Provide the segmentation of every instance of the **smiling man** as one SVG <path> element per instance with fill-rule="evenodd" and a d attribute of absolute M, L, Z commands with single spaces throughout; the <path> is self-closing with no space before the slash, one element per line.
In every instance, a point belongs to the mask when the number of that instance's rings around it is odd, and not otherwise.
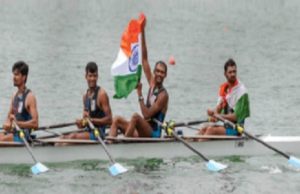
<path fill-rule="evenodd" d="M 83 132 L 72 133 L 68 135 L 63 136 L 64 139 L 84 139 L 97 140 L 93 130 L 89 128 L 85 119 L 85 118 L 89 118 L 90 120 L 99 131 L 102 138 L 106 137 L 105 136 L 105 130 L 106 126 L 111 124 L 112 119 L 112 115 L 108 96 L 105 90 L 101 87 L 97 85 L 98 75 L 98 65 L 94 62 L 90 62 L 86 65 L 85 72 L 86 72 L 85 76 L 87 83 L 88 87 L 87 91 L 83 96 L 83 107 L 84 105 L 83 114 L 83 118 L 75 120 L 79 128 L 84 128 Z M 62 144 L 65 145 L 67 144 Z"/>
<path fill-rule="evenodd" d="M 168 108 L 168 103 L 169 97 L 167 91 L 163 86 L 163 82 L 167 75 L 167 65 L 162 61 L 158 61 L 155 65 L 153 74 L 151 73 L 151 69 L 148 60 L 146 43 L 145 38 L 145 34 L 144 27 L 142 27 L 142 62 L 143 70 L 147 79 L 150 88 L 147 96 L 146 103 L 144 102 L 144 98 L 142 94 L 142 85 L 140 82 L 137 86 L 137 92 L 139 104 L 141 111 L 142 115 L 134 113 L 131 118 L 129 122 L 122 117 L 116 116 L 113 120 L 109 136 L 113 137 L 117 136 L 118 129 L 120 129 L 123 134 L 128 137 L 150 137 L 159 138 L 161 135 L 161 127 L 152 120 L 156 119 L 163 122 Z"/>
<path fill-rule="evenodd" d="M 26 87 L 26 84 L 28 76 L 29 68 L 27 64 L 23 61 L 19 61 L 14 64 L 12 69 L 14 86 L 18 88 L 17 92 L 12 97 L 10 106 L 7 118 L 3 126 L 5 133 L 0 134 L 0 141 L 9 141 L 22 142 L 19 132 L 15 129 L 13 125 L 13 121 L 22 129 L 25 135 L 25 137 L 29 142 L 31 139 L 30 134 L 32 130 L 38 128 L 38 115 L 36 99 L 34 95 L 31 90 Z"/>
<path fill-rule="evenodd" d="M 237 79 L 237 67 L 235 62 L 233 59 L 229 59 L 224 66 L 224 76 L 226 77 L 227 81 L 220 86 L 219 93 L 219 97 L 217 105 L 214 110 L 208 109 L 207 113 L 211 121 L 216 122 L 215 114 L 221 114 L 220 116 L 227 120 L 240 125 L 243 126 L 246 118 L 250 116 L 250 110 L 249 99 L 248 94 L 246 88 L 242 82 Z M 200 130 L 200 134 L 205 135 L 239 135 L 238 131 L 230 126 L 213 125 L 213 126 L 206 127 Z"/>

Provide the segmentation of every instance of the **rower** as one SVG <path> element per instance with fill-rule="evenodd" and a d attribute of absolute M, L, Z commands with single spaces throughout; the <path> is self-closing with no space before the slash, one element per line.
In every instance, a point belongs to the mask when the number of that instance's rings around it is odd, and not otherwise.
<path fill-rule="evenodd" d="M 142 66 L 149 85 L 149 92 L 147 96 L 146 105 L 142 93 L 142 85 L 140 82 L 137 86 L 137 92 L 139 104 L 141 110 L 142 116 L 138 113 L 134 113 L 129 121 L 120 116 L 116 116 L 113 121 L 109 135 L 111 137 L 116 137 L 119 129 L 127 137 L 153 137 L 157 138 L 161 137 L 161 126 L 152 120 L 156 119 L 163 122 L 168 108 L 168 101 L 169 97 L 167 91 L 163 86 L 163 82 L 167 75 L 167 67 L 166 63 L 162 61 L 158 61 L 155 65 L 154 71 L 152 75 L 150 66 L 148 60 L 146 43 L 145 38 L 145 31 L 144 31 L 146 20 L 142 27 Z"/>
<path fill-rule="evenodd" d="M 219 92 L 219 96 L 216 108 L 214 110 L 208 109 L 207 112 L 210 121 L 215 122 L 218 120 L 213 115 L 220 114 L 225 119 L 230 121 L 241 126 L 243 126 L 246 118 L 250 116 L 250 108 L 248 95 L 247 90 L 243 83 L 237 79 L 237 67 L 235 62 L 233 59 L 229 59 L 224 66 L 224 74 L 228 82 L 223 83 L 220 87 Z M 202 128 L 198 131 L 202 135 L 239 135 L 239 132 L 233 127 L 229 125 L 219 125 L 215 123 L 214 125 Z"/>
<path fill-rule="evenodd" d="M 23 61 L 19 61 L 14 64 L 12 68 L 14 86 L 18 88 L 18 91 L 12 96 L 9 110 L 7 118 L 3 126 L 5 133 L 0 134 L 0 141 L 9 141 L 22 142 L 20 135 L 17 131 L 13 125 L 13 121 L 22 129 L 25 135 L 25 137 L 28 141 L 32 140 L 30 135 L 33 130 L 38 128 L 38 115 L 36 99 L 34 95 L 31 90 L 26 87 L 26 84 L 28 76 L 29 68 L 27 64 Z"/>
<path fill-rule="evenodd" d="M 97 85 L 98 75 L 98 65 L 94 62 L 89 62 L 86 66 L 85 70 L 86 72 L 85 76 L 87 83 L 88 87 L 87 91 L 83 96 L 83 117 L 80 119 L 76 119 L 76 123 L 79 128 L 84 128 L 84 132 L 78 132 L 63 136 L 63 139 L 78 139 L 97 140 L 97 137 L 95 135 L 95 131 L 89 127 L 86 118 L 89 118 L 90 120 L 95 126 L 99 130 L 98 132 L 104 140 L 105 136 L 105 130 L 106 126 L 111 124 L 112 119 L 112 115 L 108 96 L 104 88 Z"/>

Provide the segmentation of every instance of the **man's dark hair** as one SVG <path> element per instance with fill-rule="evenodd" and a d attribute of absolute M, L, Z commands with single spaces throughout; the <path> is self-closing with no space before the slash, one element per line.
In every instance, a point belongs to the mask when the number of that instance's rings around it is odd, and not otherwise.
<path fill-rule="evenodd" d="M 232 66 L 230 67 L 235 66 L 236 68 L 236 64 L 234 60 L 230 58 L 230 59 L 227 60 L 224 66 L 224 71 L 226 72 L 229 66 Z"/>
<path fill-rule="evenodd" d="M 24 77 L 24 75 L 26 76 L 25 83 L 26 83 L 29 70 L 29 68 L 27 64 L 23 61 L 19 61 L 15 63 L 12 68 L 12 72 L 16 71 L 16 70 L 22 74 Z"/>
<path fill-rule="evenodd" d="M 98 67 L 96 63 L 94 62 L 91 62 L 87 63 L 85 70 L 86 70 L 86 74 L 90 73 L 88 72 L 93 73 L 98 73 Z"/>
<path fill-rule="evenodd" d="M 154 71 L 155 70 L 158 64 L 163 65 L 165 69 L 165 73 L 167 74 L 167 70 L 168 70 L 166 63 L 163 61 L 157 61 L 155 65 Z"/>

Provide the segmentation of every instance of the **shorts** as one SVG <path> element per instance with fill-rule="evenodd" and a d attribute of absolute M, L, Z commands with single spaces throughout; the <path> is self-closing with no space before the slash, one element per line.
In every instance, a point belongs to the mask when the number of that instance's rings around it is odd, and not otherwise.
<path fill-rule="evenodd" d="M 239 132 L 237 130 L 230 127 L 229 127 L 227 128 L 226 129 L 226 135 L 231 136 L 238 136 L 239 134 Z"/>
<path fill-rule="evenodd" d="M 23 143 L 23 141 L 21 137 L 20 136 L 18 131 L 14 131 L 13 136 L 13 141 L 15 142 L 19 142 Z M 23 131 L 26 139 L 29 143 L 31 139 L 30 130 L 26 129 L 23 130 Z"/>
<path fill-rule="evenodd" d="M 86 128 L 86 129 L 89 133 L 89 137 L 91 141 L 92 140 L 98 141 L 97 137 L 95 135 L 94 131 L 89 129 L 90 128 Z M 106 138 L 105 137 L 105 127 L 101 127 L 103 128 L 99 128 L 99 132 L 102 139 Z"/>
<path fill-rule="evenodd" d="M 151 137 L 156 138 L 160 138 L 161 136 L 161 130 L 152 130 Z"/>
<path fill-rule="evenodd" d="M 225 129 L 226 131 L 226 135 L 231 136 L 235 136 L 242 135 L 236 130 L 238 129 L 232 128 L 232 126 L 224 124 Z M 242 127 L 244 127 L 244 121 L 243 121 L 238 124 L 238 125 Z"/>

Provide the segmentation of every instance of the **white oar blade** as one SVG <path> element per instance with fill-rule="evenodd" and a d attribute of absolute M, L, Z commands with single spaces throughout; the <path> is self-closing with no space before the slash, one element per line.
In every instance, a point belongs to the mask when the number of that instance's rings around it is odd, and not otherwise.
<path fill-rule="evenodd" d="M 206 164 L 206 165 L 208 169 L 209 170 L 215 172 L 217 172 L 226 168 L 227 168 L 227 165 L 222 164 L 217 162 L 213 160 L 209 160 Z"/>
<path fill-rule="evenodd" d="M 37 163 L 33 166 L 31 168 L 32 173 L 36 175 L 40 174 L 41 173 L 47 172 L 49 170 L 46 166 L 39 162 Z"/>
<path fill-rule="evenodd" d="M 112 176 L 115 176 L 126 172 L 128 170 L 120 164 L 118 163 L 117 163 L 113 164 L 113 165 L 109 167 L 109 170 Z"/>
<path fill-rule="evenodd" d="M 297 158 L 293 156 L 290 156 L 289 161 L 288 159 L 288 163 L 297 168 L 300 168 L 300 160 Z"/>

